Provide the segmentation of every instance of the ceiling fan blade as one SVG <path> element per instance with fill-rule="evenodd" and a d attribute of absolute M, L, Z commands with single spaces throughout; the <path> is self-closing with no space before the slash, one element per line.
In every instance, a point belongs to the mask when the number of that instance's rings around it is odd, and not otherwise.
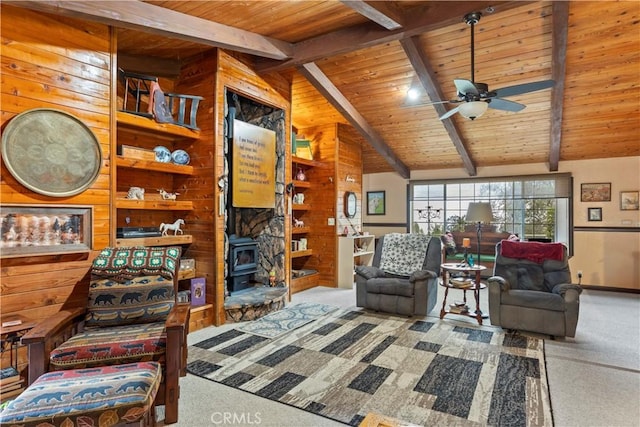
<path fill-rule="evenodd" d="M 524 109 L 526 106 L 522 104 L 515 102 L 499 98 L 491 98 L 491 99 L 488 105 L 490 108 L 507 111 L 512 112 L 518 112 Z"/>
<path fill-rule="evenodd" d="M 454 83 L 458 92 L 463 95 L 470 94 L 478 95 L 479 91 L 478 90 L 472 81 L 464 79 L 454 79 Z"/>
<path fill-rule="evenodd" d="M 554 80 L 545 80 L 541 81 L 517 85 L 507 87 L 495 90 L 496 96 L 499 97 L 505 97 L 517 95 L 532 92 L 549 88 L 553 87 L 555 83 Z"/>
<path fill-rule="evenodd" d="M 448 118 L 454 114 L 457 113 L 460 107 L 461 106 L 458 106 L 450 110 L 446 113 L 440 117 L 440 120 L 444 120 L 444 119 Z"/>

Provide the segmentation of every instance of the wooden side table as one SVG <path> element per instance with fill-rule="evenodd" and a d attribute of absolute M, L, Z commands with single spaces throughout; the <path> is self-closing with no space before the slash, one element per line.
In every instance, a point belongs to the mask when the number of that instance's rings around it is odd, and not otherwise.
<path fill-rule="evenodd" d="M 472 291 L 475 299 L 476 305 L 475 311 L 464 313 L 451 313 L 458 314 L 476 318 L 479 325 L 482 325 L 482 319 L 489 317 L 483 314 L 480 308 L 480 290 L 486 288 L 485 284 L 481 283 L 481 272 L 487 269 L 486 267 L 478 265 L 472 267 L 466 264 L 452 263 L 445 263 L 441 265 L 442 279 L 440 285 L 445 288 L 445 293 L 442 308 L 440 314 L 440 320 L 447 314 L 451 312 L 446 309 L 446 307 L 449 289 L 456 289 L 464 291 L 464 301 L 466 305 L 466 291 Z M 459 287 L 450 283 L 451 273 L 461 273 L 466 276 L 475 276 L 469 287 Z"/>
<path fill-rule="evenodd" d="M 18 347 L 22 336 L 35 326 L 36 322 L 26 318 L 20 314 L 3 317 L 1 320 L 0 332 L 1 342 L 0 351 L 5 352 L 8 348 L 10 351 L 10 360 L 11 366 L 17 369 L 18 361 Z"/>

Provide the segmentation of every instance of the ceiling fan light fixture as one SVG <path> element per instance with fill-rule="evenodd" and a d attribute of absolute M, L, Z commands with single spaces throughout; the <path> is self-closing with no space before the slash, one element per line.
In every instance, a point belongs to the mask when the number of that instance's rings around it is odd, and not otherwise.
<path fill-rule="evenodd" d="M 472 101 L 461 104 L 458 111 L 464 117 L 472 120 L 483 115 L 487 111 L 488 107 L 488 103 L 484 101 Z"/>

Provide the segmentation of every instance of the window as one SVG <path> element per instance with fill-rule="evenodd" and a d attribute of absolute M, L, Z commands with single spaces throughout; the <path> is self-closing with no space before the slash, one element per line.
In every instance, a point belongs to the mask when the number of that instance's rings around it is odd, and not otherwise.
<path fill-rule="evenodd" d="M 469 202 L 489 202 L 492 207 L 494 221 L 484 228 L 517 234 L 524 240 L 560 242 L 567 244 L 570 250 L 572 208 L 571 177 L 568 173 L 543 175 L 490 178 L 418 181 L 411 181 L 409 208 L 412 232 L 439 235 L 446 231 L 465 230 L 468 226 L 475 230 L 474 225 L 466 223 L 465 218 Z"/>

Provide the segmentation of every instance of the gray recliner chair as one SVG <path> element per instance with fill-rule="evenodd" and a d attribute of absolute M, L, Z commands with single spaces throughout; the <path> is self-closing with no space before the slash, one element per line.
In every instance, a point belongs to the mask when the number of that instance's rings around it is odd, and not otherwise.
<path fill-rule="evenodd" d="M 507 329 L 521 330 L 562 337 L 574 337 L 577 325 L 579 312 L 579 299 L 582 289 L 579 285 L 571 284 L 571 275 L 568 263 L 567 247 L 558 243 L 514 242 L 502 241 L 496 245 L 496 260 L 494 270 L 494 276 L 488 279 L 489 297 L 489 311 L 491 324 Z M 554 253 L 550 260 L 545 254 Z M 510 250 L 504 251 L 503 246 Z"/>
<path fill-rule="evenodd" d="M 429 313 L 435 307 L 437 296 L 437 282 L 440 268 L 441 256 L 441 243 L 439 238 L 430 238 L 425 235 L 392 233 L 382 237 L 378 240 L 371 266 L 356 266 L 356 305 L 372 310 L 408 316 L 418 315 L 423 316 Z M 397 262 L 403 266 L 392 265 Z M 411 270 L 412 263 L 416 268 Z M 385 238 L 388 242 L 385 246 Z M 416 261 L 420 256 L 420 262 Z M 424 256 L 422 261 L 422 252 Z"/>

